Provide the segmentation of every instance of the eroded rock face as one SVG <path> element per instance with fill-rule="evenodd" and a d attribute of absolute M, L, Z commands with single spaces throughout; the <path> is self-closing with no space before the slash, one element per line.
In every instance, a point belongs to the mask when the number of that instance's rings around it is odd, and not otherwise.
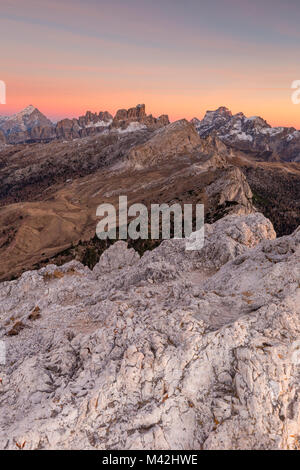
<path fill-rule="evenodd" d="M 134 124 L 137 129 L 147 128 L 154 129 L 159 128 L 165 126 L 169 124 L 169 119 L 167 115 L 162 115 L 155 119 L 152 115 L 146 115 L 145 104 L 138 104 L 136 107 L 128 109 L 129 110 L 123 109 L 118 110 L 113 120 L 112 128 L 124 130 L 134 128 Z"/>
<path fill-rule="evenodd" d="M 215 268 L 219 268 L 229 261 L 246 252 L 249 248 L 253 248 L 265 239 L 272 240 L 276 238 L 276 234 L 270 221 L 259 213 L 253 213 L 242 217 L 238 217 L 231 215 L 225 217 L 213 224 L 205 224 L 205 234 L 206 240 L 204 246 L 196 256 L 199 261 L 199 266 Z"/>
<path fill-rule="evenodd" d="M 106 111 L 104 112 L 94 113 L 87 111 L 85 115 L 81 116 L 77 119 L 64 119 L 58 122 L 55 129 L 57 139 L 58 138 L 62 138 L 66 140 L 70 140 L 83 137 L 92 136 L 98 133 L 105 131 L 111 125 L 113 118 L 111 114 Z"/>
<path fill-rule="evenodd" d="M 156 118 L 151 115 L 147 115 L 145 109 L 145 105 L 143 104 L 127 110 L 125 109 L 118 110 L 114 118 L 108 111 L 96 113 L 88 111 L 77 119 L 63 119 L 54 124 L 36 108 L 31 105 L 20 112 L 10 117 L 1 117 L 0 122 L 0 132 L 3 131 L 5 138 L 9 144 L 15 144 L 29 142 L 46 142 L 57 139 L 70 140 L 92 136 L 97 134 L 110 132 L 127 133 L 142 130 L 154 130 L 160 128 L 169 124 L 169 119 L 167 115 L 163 115 Z"/>
<path fill-rule="evenodd" d="M 56 137 L 68 140 L 90 136 L 103 132 L 108 131 L 123 133 L 127 133 L 147 129 L 153 130 L 169 124 L 168 116 L 163 115 L 158 118 L 155 118 L 151 115 L 147 115 L 145 109 L 145 105 L 143 104 L 127 110 L 125 109 L 119 109 L 114 117 L 106 111 L 98 114 L 87 111 L 87 113 L 77 119 L 64 119 L 56 124 Z"/>
<path fill-rule="evenodd" d="M 5 341 L 7 349 L 7 366 L 1 365 L 0 403 L 0 448 L 15 449 L 25 441 L 25 449 L 49 448 L 98 449 L 291 449 L 299 448 L 299 402 L 298 391 L 300 363 L 298 352 L 300 333 L 300 229 L 290 236 L 275 240 L 271 224 L 260 213 L 244 216 L 229 216 L 206 228 L 206 245 L 203 252 L 185 252 L 184 241 L 172 240 L 163 242 L 158 248 L 145 254 L 140 260 L 122 242 L 103 255 L 94 273 L 76 261 L 58 268 L 52 264 L 38 271 L 25 272 L 19 280 L 0 284 L 0 298 L 1 340 Z M 122 260 L 114 264 L 114 258 Z"/>
<path fill-rule="evenodd" d="M 208 198 L 215 201 L 215 203 L 221 210 L 223 216 L 227 213 L 247 214 L 248 213 L 253 212 L 252 197 L 253 195 L 250 187 L 243 173 L 238 167 L 230 166 L 224 170 L 221 176 L 214 182 L 206 188 L 206 193 Z"/>
<path fill-rule="evenodd" d="M 0 130 L 0 145 L 3 144 L 7 143 L 6 142 L 6 138 L 4 133 Z"/>
<path fill-rule="evenodd" d="M 134 265 L 140 258 L 139 254 L 132 248 L 127 250 L 127 243 L 123 241 L 118 241 L 115 243 L 102 254 L 99 261 L 94 268 L 93 272 L 96 276 L 100 277 L 105 274 L 108 274 L 115 271 Z"/>
<path fill-rule="evenodd" d="M 153 137 L 152 137 L 145 143 L 132 149 L 131 150 L 128 155 L 128 159 L 131 164 L 137 167 L 150 166 L 159 163 L 160 161 L 180 155 L 184 156 L 188 156 L 193 152 L 202 150 L 202 142 L 193 125 L 184 119 L 170 124 L 156 131 Z"/>

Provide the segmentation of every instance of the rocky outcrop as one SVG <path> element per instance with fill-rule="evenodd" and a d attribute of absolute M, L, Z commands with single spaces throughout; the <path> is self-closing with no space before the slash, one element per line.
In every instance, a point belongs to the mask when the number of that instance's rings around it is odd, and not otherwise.
<path fill-rule="evenodd" d="M 102 127 L 106 127 L 110 125 L 113 119 L 113 117 L 109 112 L 105 111 L 104 112 L 100 111 L 98 114 L 87 111 L 85 115 L 78 118 L 78 123 L 80 127 L 85 128 Z"/>
<path fill-rule="evenodd" d="M 239 214 L 246 214 L 253 211 L 252 199 L 253 195 L 250 187 L 243 172 L 238 167 L 230 166 L 222 172 L 219 178 L 209 185 L 206 189 L 206 193 L 207 197 L 210 201 L 214 201 L 214 205 L 218 207 L 224 217 L 227 211 L 233 212 Z"/>
<path fill-rule="evenodd" d="M 160 116 L 159 118 L 155 118 L 151 115 L 147 115 L 145 111 L 145 105 L 143 104 L 127 110 L 123 109 L 118 110 L 114 118 L 111 114 L 106 111 L 98 114 L 87 111 L 87 113 L 77 119 L 65 119 L 58 122 L 56 126 L 56 134 L 57 138 L 62 138 L 68 140 L 95 135 L 105 131 L 109 131 L 121 133 L 126 133 L 133 132 L 145 129 L 149 129 L 153 130 L 169 124 L 168 116 Z"/>
<path fill-rule="evenodd" d="M 145 104 L 140 104 L 135 107 L 127 110 L 123 109 L 118 110 L 113 120 L 112 127 L 121 130 L 132 129 L 136 128 L 136 130 L 146 128 L 156 129 L 165 126 L 169 124 L 169 119 L 167 115 L 163 115 L 155 119 L 152 115 L 146 115 Z"/>
<path fill-rule="evenodd" d="M 112 131 L 122 133 L 127 133 L 147 129 L 154 130 L 160 128 L 169 124 L 168 116 L 165 115 L 155 118 L 151 115 L 147 115 L 145 111 L 145 105 L 138 105 L 127 110 L 123 109 L 119 110 L 114 118 L 108 111 L 96 113 L 88 111 L 77 119 L 63 119 L 59 121 L 55 125 L 49 120 L 37 109 L 30 105 L 19 113 L 11 117 L 3 117 L 0 121 L 0 127 L 5 135 L 9 144 L 16 144 L 26 142 L 40 142 L 58 139 L 70 140 L 92 136 L 107 131 Z"/>
<path fill-rule="evenodd" d="M 170 124 L 156 131 L 154 135 L 145 143 L 130 150 L 128 154 L 128 159 L 131 164 L 137 167 L 149 166 L 154 165 L 163 160 L 177 156 L 187 156 L 196 151 L 201 151 L 202 147 L 202 141 L 192 125 L 185 119 Z"/>
<path fill-rule="evenodd" d="M 66 140 L 69 140 L 80 137 L 80 128 L 76 119 L 63 119 L 56 124 L 56 126 L 55 130 L 57 138 L 62 138 Z"/>
<path fill-rule="evenodd" d="M 136 167 L 150 166 L 170 158 L 181 157 L 179 158 L 191 157 L 197 155 L 201 163 L 202 169 L 211 167 L 215 168 L 227 166 L 231 158 L 235 156 L 235 151 L 229 148 L 214 134 L 201 138 L 195 129 L 194 125 L 183 118 L 161 128 L 154 132 L 153 136 L 142 145 L 134 147 L 127 156 L 128 160 Z"/>
<path fill-rule="evenodd" d="M 252 213 L 242 217 L 236 217 L 232 215 L 226 216 L 213 224 L 205 224 L 205 243 L 203 248 L 197 253 L 198 265 L 207 268 L 214 268 L 218 269 L 229 261 L 244 253 L 250 248 L 254 247 L 264 240 L 275 240 L 276 234 L 270 221 L 259 213 Z"/>
<path fill-rule="evenodd" d="M 117 248 L 128 262 L 114 264 L 115 255 L 112 251 L 103 255 L 97 275 L 76 261 L 59 268 L 51 265 L 38 271 L 24 273 L 20 279 L 0 284 L 0 312 L 1 340 L 5 341 L 7 364 L 0 366 L 0 449 L 16 449 L 21 446 L 25 449 L 299 449 L 299 399 L 298 395 L 300 327 L 300 231 L 276 241 L 270 223 L 259 214 L 245 216 L 229 216 L 206 229 L 206 248 L 201 252 L 186 252 L 184 240 L 168 240 L 132 264 L 132 256 L 123 243 Z"/>
<path fill-rule="evenodd" d="M 197 118 L 194 118 L 190 121 L 196 126 L 197 130 L 202 137 L 206 137 L 212 133 L 212 132 L 216 131 L 224 126 L 230 122 L 232 115 L 231 111 L 225 107 L 220 107 L 214 111 L 207 111 L 202 121 Z"/>
<path fill-rule="evenodd" d="M 104 131 L 108 129 L 112 122 L 113 118 L 107 111 L 104 112 L 94 113 L 87 111 L 85 115 L 81 116 L 77 119 L 64 119 L 58 122 L 55 129 L 57 139 L 58 138 L 62 138 L 66 140 L 71 140 L 76 138 L 80 138 L 94 135 Z"/>
<path fill-rule="evenodd" d="M 196 118 L 191 121 L 197 130 L 200 136 L 205 137 L 215 133 L 226 145 L 252 154 L 257 158 L 264 160 L 300 161 L 300 132 L 294 128 L 278 127 L 272 127 L 261 117 L 255 116 L 248 118 L 242 113 L 232 115 L 231 111 L 224 107 L 221 107 L 214 111 L 207 111 L 202 121 Z"/>
<path fill-rule="evenodd" d="M 69 140 L 91 136 L 107 131 L 116 131 L 121 133 L 125 133 L 137 131 L 144 129 L 156 129 L 169 124 L 168 116 L 163 115 L 156 119 L 151 115 L 147 115 L 145 111 L 145 105 L 138 105 L 134 108 L 131 108 L 127 110 L 123 109 L 119 110 L 114 118 L 111 114 L 106 111 L 97 113 L 93 113 L 88 110 L 85 115 L 81 116 L 77 119 L 65 119 L 58 121 L 53 132 L 52 128 L 50 134 L 47 129 L 35 129 L 35 133 L 32 133 L 31 138 L 38 141 L 56 138 L 60 139 Z"/>
<path fill-rule="evenodd" d="M 140 257 L 138 253 L 132 248 L 127 250 L 127 243 L 123 241 L 117 241 L 109 248 L 103 253 L 99 261 L 93 269 L 93 273 L 97 276 L 101 277 L 105 274 L 109 274 L 118 270 L 135 265 L 139 261 Z"/>

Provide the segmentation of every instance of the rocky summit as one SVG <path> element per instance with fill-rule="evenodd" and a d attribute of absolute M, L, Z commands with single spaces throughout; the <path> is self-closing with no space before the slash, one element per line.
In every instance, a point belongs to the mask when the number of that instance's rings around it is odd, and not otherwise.
<path fill-rule="evenodd" d="M 37 271 L 26 272 L 18 280 L 1 283 L 0 290 L 1 340 L 5 341 L 7 352 L 7 366 L 1 366 L 0 401 L 0 448 L 10 450 L 23 445 L 27 449 L 299 449 L 299 407 L 300 263 L 300 231 L 277 239 L 271 223 L 260 212 L 248 215 L 230 215 L 211 225 L 205 225 L 206 246 L 198 252 L 186 252 L 184 240 L 166 240 L 157 248 L 141 257 L 124 242 L 118 242 L 103 253 L 98 264 L 91 270 L 75 260 L 61 267 L 50 265 Z"/>
<path fill-rule="evenodd" d="M 26 141 L 46 140 L 52 138 L 53 134 L 53 123 L 36 108 L 30 105 L 20 112 L 12 116 L 0 121 L 0 128 L 2 132 L 5 135 L 7 143 L 14 144 Z"/>
<path fill-rule="evenodd" d="M 258 116 L 246 117 L 242 112 L 232 115 L 231 111 L 225 107 L 221 107 L 214 111 L 207 111 L 202 121 L 194 117 L 191 121 L 201 136 L 205 137 L 211 134 L 215 134 L 227 145 L 234 148 L 245 151 L 262 160 L 287 161 L 300 161 L 300 131 L 294 128 L 278 127 L 272 127 L 262 118 Z"/>

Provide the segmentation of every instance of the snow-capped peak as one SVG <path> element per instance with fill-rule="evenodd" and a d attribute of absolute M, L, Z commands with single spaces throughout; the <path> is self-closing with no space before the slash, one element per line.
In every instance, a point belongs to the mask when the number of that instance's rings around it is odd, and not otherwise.
<path fill-rule="evenodd" d="M 36 109 L 33 105 L 30 105 L 28 106 L 18 113 L 15 114 L 15 116 L 20 116 L 20 117 L 24 116 L 28 116 L 32 114 Z"/>
<path fill-rule="evenodd" d="M 31 104 L 27 106 L 23 111 L 27 113 L 29 113 L 33 112 L 36 108 L 32 105 Z"/>
<path fill-rule="evenodd" d="M 39 111 L 32 105 L 30 105 L 28 106 L 19 112 L 16 113 L 10 116 L 7 120 L 12 121 L 23 121 L 24 117 L 26 119 L 35 111 Z"/>

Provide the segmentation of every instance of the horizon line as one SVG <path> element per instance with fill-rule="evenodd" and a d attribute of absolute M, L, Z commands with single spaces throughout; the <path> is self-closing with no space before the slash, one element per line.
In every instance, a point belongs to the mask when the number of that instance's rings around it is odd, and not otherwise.
<path fill-rule="evenodd" d="M 40 107 L 30 104 L 22 108 L 18 111 L 14 112 L 10 114 L 2 114 L 0 111 L 0 117 L 5 117 L 10 118 L 21 113 L 21 112 L 30 107 L 36 109 L 54 124 L 65 119 L 73 120 L 74 119 L 78 119 L 81 117 L 86 115 L 86 113 L 90 112 L 94 114 L 96 113 L 98 114 L 101 112 L 107 112 L 114 117 L 118 110 L 124 109 L 128 110 L 137 107 L 143 104 L 147 110 L 147 107 L 145 103 L 139 103 L 134 106 L 127 107 L 121 108 L 123 107 L 118 108 L 116 112 L 112 112 L 107 109 L 96 111 L 92 111 L 91 109 L 87 109 L 84 114 L 78 114 L 72 117 L 53 117 L 53 114 L 50 118 L 47 112 L 40 111 Z M 219 109 L 223 108 L 231 112 L 233 117 L 242 113 L 246 118 L 250 118 L 255 117 L 260 118 L 267 122 L 268 125 L 274 128 L 281 127 L 289 128 L 293 128 L 296 130 L 300 130 L 296 126 L 276 125 L 271 125 L 265 118 L 258 114 L 250 116 L 245 115 L 243 110 L 233 114 L 230 108 L 224 105 L 222 105 L 214 109 L 207 109 L 204 113 L 203 118 L 199 118 L 195 115 L 193 118 L 189 119 L 183 116 L 183 117 L 176 119 L 171 119 L 169 113 L 162 113 L 168 116 L 170 123 L 185 119 L 189 122 L 193 119 L 203 120 L 207 112 L 214 112 Z M 161 114 L 156 117 L 162 116 Z"/>

